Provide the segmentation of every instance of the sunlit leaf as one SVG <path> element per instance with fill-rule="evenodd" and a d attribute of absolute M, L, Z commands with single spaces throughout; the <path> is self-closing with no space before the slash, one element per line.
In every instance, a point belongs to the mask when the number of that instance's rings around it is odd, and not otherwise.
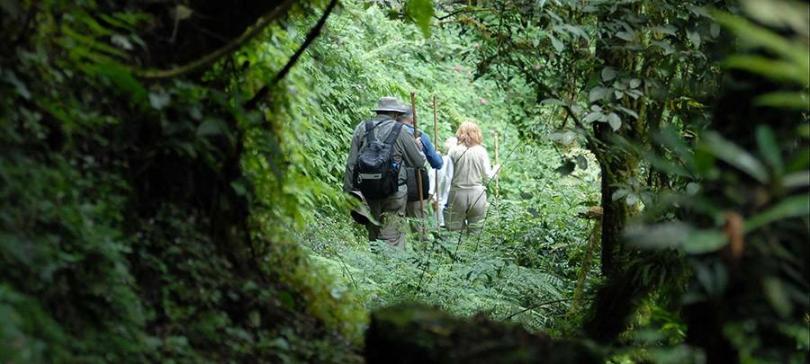
<path fill-rule="evenodd" d="M 419 28 L 425 37 L 429 37 L 431 33 L 431 20 L 435 12 L 433 2 L 432 0 L 407 0 L 405 7 L 406 14 Z"/>

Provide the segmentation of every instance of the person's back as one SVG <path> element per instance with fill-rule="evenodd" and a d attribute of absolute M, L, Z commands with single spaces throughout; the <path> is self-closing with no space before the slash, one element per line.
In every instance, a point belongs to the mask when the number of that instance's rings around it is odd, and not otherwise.
<path fill-rule="evenodd" d="M 383 239 L 396 246 L 404 246 L 404 233 L 400 231 L 398 218 L 404 217 L 407 193 L 405 165 L 421 165 L 425 164 L 425 158 L 420 154 L 413 138 L 400 128 L 398 135 L 393 144 L 392 161 L 398 169 L 397 188 L 392 194 L 386 197 L 372 199 L 366 197 L 369 209 L 374 219 L 381 222 L 381 227 L 371 223 L 366 225 L 370 240 Z M 393 98 L 386 97 L 379 100 L 376 110 L 378 115 L 371 120 L 371 140 L 384 141 L 394 129 L 397 124 L 396 117 L 405 111 L 405 107 Z M 357 184 L 354 171 L 357 164 L 358 155 L 367 143 L 367 122 L 363 121 L 357 125 L 354 132 L 344 177 L 344 191 L 349 192 L 356 190 Z"/>
<path fill-rule="evenodd" d="M 460 145 L 451 150 L 449 157 L 453 164 L 454 173 L 451 182 L 451 188 L 460 189 L 464 189 L 483 190 L 488 180 L 491 173 L 491 167 L 487 151 L 482 145 L 476 145 L 469 147 L 464 145 Z"/>
<path fill-rule="evenodd" d="M 453 173 L 445 218 L 446 227 L 450 230 L 461 230 L 467 227 L 476 232 L 482 228 L 481 223 L 485 216 L 488 205 L 486 193 L 486 184 L 493 174 L 488 155 L 482 144 L 483 140 L 480 128 L 474 122 L 463 122 L 456 133 L 460 144 L 449 152 L 450 161 L 453 165 Z"/>

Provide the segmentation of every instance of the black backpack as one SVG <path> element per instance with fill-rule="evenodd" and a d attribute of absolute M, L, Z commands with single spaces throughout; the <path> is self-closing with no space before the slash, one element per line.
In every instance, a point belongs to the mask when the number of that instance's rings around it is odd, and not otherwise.
<path fill-rule="evenodd" d="M 408 190 L 408 196 L 407 201 L 410 202 L 429 199 L 432 196 L 429 193 L 429 179 L 428 170 L 423 167 L 416 168 L 406 167 L 407 177 L 406 181 Z M 422 194 L 420 199 L 419 193 L 418 178 L 417 174 L 421 177 L 422 183 Z M 416 173 L 418 169 L 419 173 Z"/>
<path fill-rule="evenodd" d="M 393 160 L 394 152 L 394 146 L 402 127 L 401 123 L 394 121 L 394 126 L 383 143 L 374 136 L 373 129 L 383 122 L 366 121 L 365 125 L 366 135 L 366 141 L 359 152 L 354 170 L 354 187 L 362 192 L 365 198 L 374 200 L 387 197 L 395 193 L 398 188 L 398 180 L 400 165 Z"/>

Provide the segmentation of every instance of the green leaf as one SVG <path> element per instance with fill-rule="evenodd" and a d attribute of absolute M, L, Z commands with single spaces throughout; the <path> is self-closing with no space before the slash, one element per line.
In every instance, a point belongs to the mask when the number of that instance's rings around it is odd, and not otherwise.
<path fill-rule="evenodd" d="M 703 254 L 712 252 L 720 249 L 726 245 L 727 241 L 725 234 L 721 231 L 717 230 L 699 230 L 680 221 L 669 222 L 651 225 L 634 225 L 629 227 L 626 231 L 625 236 L 630 243 L 641 248 L 655 249 L 670 248 L 677 248 L 689 254 Z"/>
<path fill-rule="evenodd" d="M 701 37 L 699 33 L 695 31 L 695 32 L 691 31 L 687 31 L 687 37 L 692 44 L 697 48 L 699 48 L 701 44 Z"/>
<path fill-rule="evenodd" d="M 686 186 L 686 191 L 687 195 L 692 196 L 698 195 L 696 194 L 699 193 L 701 188 L 700 184 L 693 182 L 689 182 Z"/>
<path fill-rule="evenodd" d="M 603 119 L 606 117 L 602 112 L 590 112 L 583 120 L 583 122 L 588 123 Z"/>
<path fill-rule="evenodd" d="M 552 105 L 563 106 L 567 104 L 561 100 L 553 98 L 548 98 L 543 100 L 539 103 L 542 105 Z"/>
<path fill-rule="evenodd" d="M 119 88 L 132 94 L 137 101 L 140 102 L 146 99 L 147 93 L 146 89 L 141 85 L 139 81 L 135 79 L 130 71 L 122 65 L 115 63 L 103 63 L 101 64 L 96 64 L 93 68 L 96 73 L 107 78 L 115 84 Z"/>
<path fill-rule="evenodd" d="M 787 198 L 768 210 L 749 219 L 745 223 L 744 232 L 748 233 L 768 224 L 781 220 L 789 218 L 806 216 L 810 215 L 810 195 L 805 194 L 796 196 Z"/>
<path fill-rule="evenodd" d="M 719 134 L 715 132 L 709 132 L 705 138 L 705 143 L 702 144 L 702 148 L 722 160 L 754 178 L 761 183 L 766 184 L 768 180 L 768 175 L 764 166 L 755 158 L 751 154 L 724 138 Z"/>
<path fill-rule="evenodd" d="M 621 111 L 629 116 L 633 117 L 634 119 L 638 119 L 639 117 L 639 115 L 634 111 L 630 109 L 621 106 L 617 106 L 619 107 L 615 107 L 620 111 Z"/>
<path fill-rule="evenodd" d="M 727 58 L 722 64 L 724 67 L 742 70 L 766 76 L 774 80 L 791 81 L 801 84 L 805 82 L 806 75 L 802 73 L 805 71 L 790 62 L 780 60 L 776 60 L 762 56 L 752 55 L 734 55 Z"/>
<path fill-rule="evenodd" d="M 627 196 L 630 192 L 629 190 L 625 189 L 619 189 L 615 191 L 614 191 L 611 197 L 612 201 L 616 201 L 621 199 Z"/>
<path fill-rule="evenodd" d="M 627 206 L 632 206 L 636 205 L 639 201 L 640 200 L 638 195 L 634 193 L 629 193 L 631 194 L 628 194 L 625 201 Z"/>
<path fill-rule="evenodd" d="M 590 90 L 589 95 L 589 102 L 593 103 L 594 102 L 601 100 L 608 96 L 612 91 L 611 89 L 599 86 L 597 86 Z"/>
<path fill-rule="evenodd" d="M 758 106 L 763 106 L 794 109 L 801 110 L 806 110 L 810 109 L 810 98 L 806 92 L 786 92 L 773 92 L 762 95 L 758 97 L 754 100 L 754 104 Z"/>
<path fill-rule="evenodd" d="M 614 132 L 619 130 L 622 124 L 621 119 L 617 114 L 612 112 L 607 117 L 607 121 L 609 125 L 610 125 Z"/>
<path fill-rule="evenodd" d="M 619 38 L 628 42 L 632 42 L 636 40 L 636 36 L 635 32 L 621 31 L 618 32 L 614 35 Z"/>
<path fill-rule="evenodd" d="M 683 245 L 684 251 L 690 254 L 702 254 L 712 252 L 720 249 L 727 244 L 727 238 L 725 234 L 718 230 L 694 230 L 689 233 Z"/>
<path fill-rule="evenodd" d="M 198 126 L 196 133 L 198 137 L 210 136 L 223 134 L 226 130 L 225 124 L 221 121 L 217 119 L 207 119 Z"/>
<path fill-rule="evenodd" d="M 767 126 L 763 125 L 759 125 L 756 130 L 756 138 L 760 154 L 762 155 L 764 160 L 769 164 L 776 174 L 781 175 L 783 170 L 783 162 L 780 149 L 772 130 Z"/>
<path fill-rule="evenodd" d="M 153 108 L 157 110 L 161 110 L 170 104 L 171 98 L 169 94 L 165 92 L 150 92 L 148 97 L 150 104 Z"/>
<path fill-rule="evenodd" d="M 763 289 L 766 297 L 773 308 L 781 317 L 785 317 L 789 316 L 793 309 L 792 303 L 787 293 L 781 280 L 780 279 L 770 276 L 763 279 Z"/>
<path fill-rule="evenodd" d="M 549 35 L 549 37 L 552 43 L 552 45 L 554 48 L 558 53 L 563 51 L 564 49 L 564 44 L 558 39 L 552 35 Z"/>
<path fill-rule="evenodd" d="M 810 186 L 810 171 L 804 170 L 806 171 L 795 172 L 784 176 L 782 182 L 782 186 L 787 189 L 803 188 Z"/>
<path fill-rule="evenodd" d="M 760 46 L 775 53 L 791 63 L 803 72 L 796 73 L 804 76 L 802 81 L 804 86 L 810 85 L 810 53 L 806 44 L 798 42 L 794 43 L 770 30 L 755 24 L 741 17 L 719 12 L 713 14 L 715 19 L 720 23 L 729 29 L 743 41 L 748 44 L 755 47 Z"/>
<path fill-rule="evenodd" d="M 435 11 L 433 1 L 431 0 L 407 0 L 405 7 L 406 16 L 412 20 L 415 23 L 426 38 L 430 36 L 431 32 L 431 21 Z"/>
<path fill-rule="evenodd" d="M 601 77 L 604 82 L 608 82 L 616 78 L 617 73 L 615 69 L 611 67 L 606 67 L 602 69 L 601 73 Z"/>

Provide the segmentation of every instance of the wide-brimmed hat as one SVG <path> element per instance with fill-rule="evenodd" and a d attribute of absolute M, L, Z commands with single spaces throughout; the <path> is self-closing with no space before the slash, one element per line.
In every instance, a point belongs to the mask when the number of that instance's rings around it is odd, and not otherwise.
<path fill-rule="evenodd" d="M 373 110 L 374 111 L 394 112 L 403 113 L 407 112 L 410 108 L 400 102 L 397 98 L 389 96 L 379 98 L 377 105 Z"/>
<path fill-rule="evenodd" d="M 360 201 L 359 202 L 350 212 L 351 217 L 359 224 L 363 225 L 367 225 L 371 224 L 379 226 L 381 225 L 380 222 L 375 219 L 371 213 L 368 205 L 364 197 L 360 191 L 351 191 L 350 195 Z"/>

